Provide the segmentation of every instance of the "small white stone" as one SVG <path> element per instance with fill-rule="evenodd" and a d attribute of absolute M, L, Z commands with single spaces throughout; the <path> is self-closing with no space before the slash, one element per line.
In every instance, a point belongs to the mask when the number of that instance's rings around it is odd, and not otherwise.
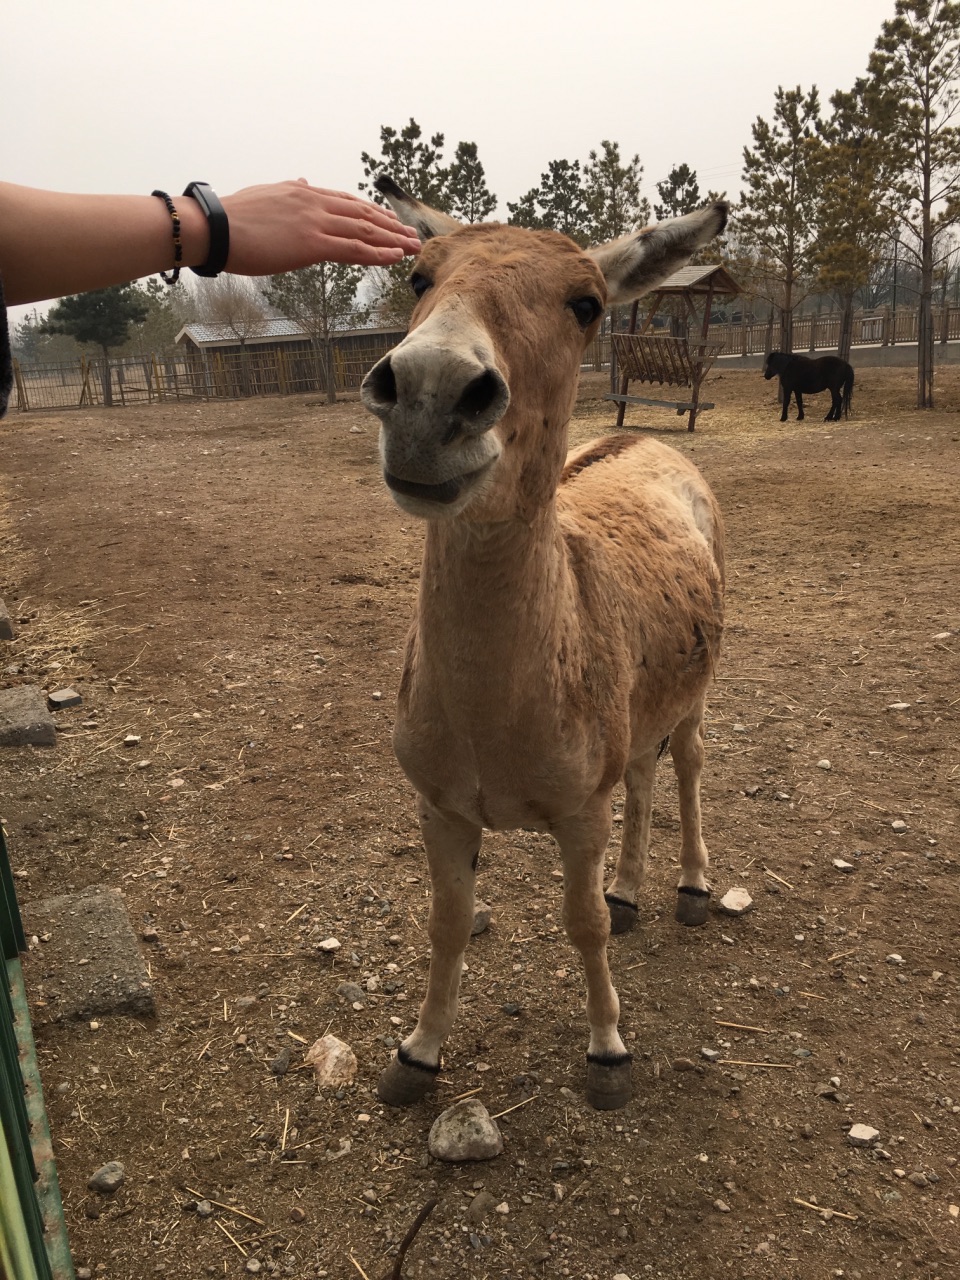
<path fill-rule="evenodd" d="M 700 1051 L 700 1056 L 710 1062 L 717 1062 L 721 1056 L 719 1051 L 715 1049 L 707 1047 L 702 1047 Z"/>
<path fill-rule="evenodd" d="M 911 704 L 904 702 L 895 702 L 888 705 L 886 709 L 893 711 L 904 711 L 910 708 Z"/>
<path fill-rule="evenodd" d="M 829 759 L 823 758 L 817 762 L 817 767 L 822 770 L 826 771 L 830 771 L 832 767 L 831 763 Z"/>
<path fill-rule="evenodd" d="M 328 937 L 317 944 L 318 949 L 326 953 L 333 953 L 341 949 L 341 942 L 335 937 Z"/>
<path fill-rule="evenodd" d="M 744 888 L 732 888 L 721 898 L 718 904 L 719 909 L 728 915 L 741 916 L 751 908 L 753 901 L 750 895 Z"/>
<path fill-rule="evenodd" d="M 945 641 L 952 638 L 953 633 L 949 631 L 945 631 L 936 634 L 931 638 L 935 641 Z"/>
<path fill-rule="evenodd" d="M 142 736 L 133 734 L 127 734 L 123 740 L 122 745 L 129 748 L 140 744 Z"/>
<path fill-rule="evenodd" d="M 498 1204 L 495 1208 L 495 1212 L 503 1216 L 507 1216 L 510 1212 L 509 1204 L 505 1201 Z"/>
<path fill-rule="evenodd" d="M 878 1130 L 870 1126 L 862 1124 L 855 1124 L 849 1130 L 847 1134 L 847 1139 L 852 1145 L 859 1146 L 869 1146 L 877 1140 L 880 1135 Z"/>
<path fill-rule="evenodd" d="M 890 953 L 885 958 L 887 963 L 893 965 L 903 965 L 904 963 L 903 957 L 897 953 Z"/>
<path fill-rule="evenodd" d="M 855 870 L 854 865 L 840 858 L 836 858 L 832 860 L 832 864 L 835 869 L 844 873 L 849 873 Z"/>
<path fill-rule="evenodd" d="M 372 693 L 371 696 L 373 700 L 378 701 L 382 700 L 383 695 L 381 691 L 377 690 Z"/>
<path fill-rule="evenodd" d="M 892 830 L 899 833 L 905 832 L 908 829 L 905 821 L 901 819 L 892 821 L 891 826 Z"/>

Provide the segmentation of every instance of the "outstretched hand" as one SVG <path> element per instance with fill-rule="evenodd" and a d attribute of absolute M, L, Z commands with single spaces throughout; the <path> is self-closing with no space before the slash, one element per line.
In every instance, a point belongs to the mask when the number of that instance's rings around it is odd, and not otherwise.
<path fill-rule="evenodd" d="M 221 199 L 229 219 L 230 249 L 226 267 L 227 272 L 256 276 L 274 274 L 322 261 L 343 262 L 367 266 L 387 266 L 399 262 L 404 256 L 419 253 L 420 243 L 415 233 L 403 225 L 391 210 L 349 194 L 311 186 L 304 178 L 294 181 L 249 187 Z"/>

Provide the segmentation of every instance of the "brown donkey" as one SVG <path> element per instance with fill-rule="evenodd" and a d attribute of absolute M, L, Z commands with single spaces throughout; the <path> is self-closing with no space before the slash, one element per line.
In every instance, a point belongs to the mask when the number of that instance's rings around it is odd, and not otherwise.
<path fill-rule="evenodd" d="M 634 925 L 648 842 L 653 780 L 659 745 L 668 737 L 679 785 L 681 842 L 677 920 L 690 926 L 705 923 L 709 896 L 699 802 L 704 702 L 717 657 L 722 628 L 723 566 L 721 517 L 710 490 L 690 461 L 661 443 L 623 435 L 598 440 L 565 456 L 581 358 L 607 302 L 625 302 L 654 288 L 724 227 L 727 206 L 718 204 L 585 253 L 563 235 L 489 223 L 463 227 L 381 178 L 376 185 L 425 243 L 410 282 L 418 300 L 408 336 L 370 371 L 362 386 L 363 403 L 381 420 L 380 449 L 385 481 L 400 508 L 427 522 L 417 613 L 407 645 L 394 734 L 395 755 L 419 794 L 418 810 L 432 884 L 430 977 L 416 1027 L 379 1079 L 380 1099 L 395 1105 L 417 1101 L 435 1086 L 442 1046 L 455 1020 L 463 956 L 473 924 L 475 876 L 483 828 L 550 831 L 559 845 L 564 875 L 563 926 L 584 961 L 589 1026 L 587 1098 L 597 1108 L 623 1107 L 630 1098 L 630 1057 L 618 1032 L 619 1003 L 606 962 L 607 937 Z M 604 895 L 604 858 L 612 827 L 611 791 L 623 779 L 626 793 L 621 849 L 613 881 Z"/>

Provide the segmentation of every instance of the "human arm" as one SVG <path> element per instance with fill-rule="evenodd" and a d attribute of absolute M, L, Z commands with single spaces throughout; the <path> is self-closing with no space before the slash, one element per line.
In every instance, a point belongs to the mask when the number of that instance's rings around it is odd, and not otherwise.
<path fill-rule="evenodd" d="M 171 219 L 161 199 L 152 196 L 66 194 L 0 182 L 0 270 L 8 305 L 28 303 L 122 283 L 174 267 L 174 250 Z M 418 250 L 419 241 L 389 210 L 347 194 L 311 186 L 302 180 L 245 188 L 221 200 L 229 220 L 230 250 L 225 270 L 238 274 L 269 275 L 325 261 L 387 266 Z M 182 266 L 200 266 L 207 260 L 210 238 L 206 219 L 195 199 L 172 195 L 181 224 Z"/>

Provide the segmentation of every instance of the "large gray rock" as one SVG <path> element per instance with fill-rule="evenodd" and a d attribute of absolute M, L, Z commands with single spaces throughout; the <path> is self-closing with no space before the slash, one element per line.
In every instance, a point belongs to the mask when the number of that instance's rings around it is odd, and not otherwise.
<path fill-rule="evenodd" d="M 432 1125 L 428 1140 L 428 1151 L 434 1158 L 450 1162 L 484 1161 L 495 1158 L 503 1152 L 503 1139 L 500 1130 L 483 1105 L 475 1099 L 466 1099 L 455 1104 L 443 1112 Z"/>
<path fill-rule="evenodd" d="M 39 746 L 54 746 L 56 742 L 56 730 L 54 721 L 47 708 L 45 696 L 37 686 L 23 685 L 0 691 L 0 746 L 13 747 L 28 745 Z"/>
<path fill-rule="evenodd" d="M 25 964 L 29 974 L 28 984 L 36 998 L 31 1017 L 36 1025 L 65 1020 L 88 1020 L 109 1015 L 156 1016 L 151 984 L 120 891 L 91 889 L 80 893 L 61 895 L 23 905 L 25 930 L 46 940 L 31 952 Z"/>

